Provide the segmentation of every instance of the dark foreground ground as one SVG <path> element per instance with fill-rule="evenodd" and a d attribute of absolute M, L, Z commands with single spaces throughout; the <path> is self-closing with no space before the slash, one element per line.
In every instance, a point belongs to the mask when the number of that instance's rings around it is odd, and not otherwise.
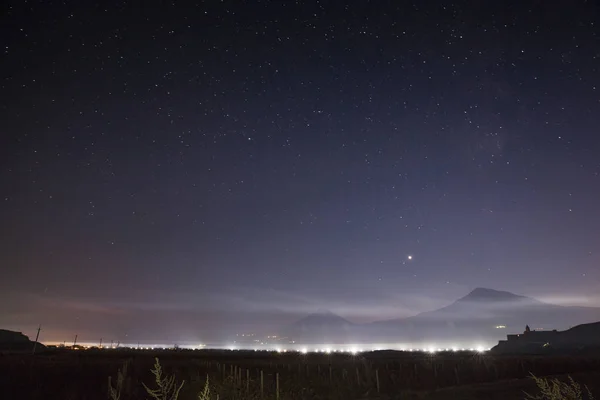
<path fill-rule="evenodd" d="M 192 351 L 64 350 L 35 355 L 0 355 L 0 399 L 69 400 L 104 400 L 108 398 L 108 376 L 116 382 L 117 372 L 126 362 L 128 366 L 120 400 L 139 400 L 149 398 L 141 383 L 153 387 L 154 381 L 151 371 L 155 356 L 159 358 L 165 371 L 186 382 L 179 396 L 180 400 L 196 400 L 208 376 L 211 389 L 211 399 L 227 400 L 232 399 L 377 399 L 524 399 L 523 392 L 536 393 L 536 387 L 529 375 L 558 377 L 566 380 L 569 375 L 582 384 L 588 385 L 596 397 L 600 397 L 600 355 L 557 356 L 497 356 L 467 352 L 427 354 L 384 352 L 367 353 L 355 356 L 340 354 L 311 354 L 307 355 L 254 352 Z"/>
<path fill-rule="evenodd" d="M 525 399 L 525 392 L 535 395 L 540 394 L 533 380 L 527 379 L 522 379 L 500 380 L 496 382 L 467 385 L 445 388 L 433 391 L 429 391 L 413 393 L 406 393 L 396 398 L 404 400 L 444 400 L 448 399 L 467 400 L 478 400 L 482 399 L 501 400 Z M 583 387 L 587 386 L 595 396 L 600 392 L 600 371 L 593 371 L 585 373 L 578 373 L 548 376 L 548 378 L 555 378 L 566 382 L 571 377 Z"/>

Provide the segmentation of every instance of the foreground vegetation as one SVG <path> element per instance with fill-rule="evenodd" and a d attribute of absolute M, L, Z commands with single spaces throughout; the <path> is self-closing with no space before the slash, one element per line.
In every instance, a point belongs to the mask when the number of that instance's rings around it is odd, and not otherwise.
<path fill-rule="evenodd" d="M 532 377 L 536 384 L 540 393 L 533 395 L 525 392 L 526 400 L 595 400 L 590 390 L 587 386 L 583 387 L 571 377 L 569 376 L 567 382 L 556 379 L 539 378 L 532 374 Z"/>
<path fill-rule="evenodd" d="M 260 352 L 184 351 L 146 352 L 118 350 L 99 351 L 67 351 L 34 356 L 0 356 L 0 392 L 12 399 L 97 399 L 126 400 L 149 399 L 161 400 L 298 399 L 353 399 L 382 398 L 389 399 L 494 398 L 493 393 L 515 388 L 511 393 L 503 395 L 502 399 L 591 399 L 589 390 L 565 376 L 584 372 L 597 374 L 592 378 L 583 376 L 594 390 L 600 377 L 600 357 L 511 357 L 469 353 L 438 353 L 434 355 L 388 352 L 367 353 L 357 356 L 338 354 L 284 354 Z M 552 375 L 564 375 L 561 381 L 545 378 Z M 502 385 L 494 389 L 495 381 Z M 532 379 L 531 374 L 541 378 Z"/>

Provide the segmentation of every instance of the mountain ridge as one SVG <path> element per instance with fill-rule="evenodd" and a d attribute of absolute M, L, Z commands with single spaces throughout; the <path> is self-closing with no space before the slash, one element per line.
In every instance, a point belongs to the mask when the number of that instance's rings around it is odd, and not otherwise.
<path fill-rule="evenodd" d="M 534 298 L 489 288 L 477 287 L 466 295 L 443 307 L 402 318 L 371 322 L 366 324 L 356 324 L 330 311 L 314 313 L 295 322 L 287 331 L 288 336 L 297 338 L 301 341 L 318 341 L 325 343 L 353 340 L 360 342 L 368 341 L 380 343 L 404 341 L 416 342 L 431 341 L 437 342 L 478 341 L 494 342 L 501 339 L 510 331 L 520 332 L 528 325 L 545 329 L 567 329 L 573 326 L 600 320 L 600 307 L 590 307 L 564 306 L 541 302 Z"/>
<path fill-rule="evenodd" d="M 470 292 L 465 296 L 455 301 L 455 302 L 474 301 L 499 301 L 528 300 L 539 301 L 530 297 L 515 294 L 511 292 L 498 290 L 489 288 L 477 287 Z"/>

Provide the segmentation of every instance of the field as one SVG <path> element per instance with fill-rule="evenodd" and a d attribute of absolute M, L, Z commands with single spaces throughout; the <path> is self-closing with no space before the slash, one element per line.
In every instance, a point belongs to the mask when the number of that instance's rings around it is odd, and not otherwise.
<path fill-rule="evenodd" d="M 592 392 L 600 393 L 600 355 L 517 357 L 466 352 L 425 354 L 419 353 L 375 352 L 356 355 L 344 354 L 307 354 L 240 351 L 158 351 L 106 350 L 62 351 L 35 355 L 0 355 L 0 395 L 2 399 L 20 399 L 103 400 L 108 398 L 108 376 L 115 384 L 119 370 L 127 363 L 127 373 L 123 382 L 121 400 L 149 398 L 141 382 L 153 388 L 154 380 L 151 370 L 157 357 L 166 373 L 175 376 L 176 382 L 185 381 L 179 396 L 180 400 L 198 399 L 208 377 L 212 399 L 226 400 L 235 399 L 427 399 L 524 399 L 523 390 L 536 393 L 536 387 L 530 376 L 559 376 L 565 379 L 568 375 L 589 386 Z"/>

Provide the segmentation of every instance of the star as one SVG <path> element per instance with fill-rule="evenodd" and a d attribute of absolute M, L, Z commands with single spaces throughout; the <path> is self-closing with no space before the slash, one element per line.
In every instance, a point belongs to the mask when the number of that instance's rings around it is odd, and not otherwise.
<path fill-rule="evenodd" d="M 399 9 L 391 2 L 359 12 L 324 2 L 265 2 L 257 14 L 247 2 L 205 2 L 193 9 L 172 7 L 167 14 L 157 8 L 123 18 L 121 8 L 107 8 L 88 21 L 70 1 L 58 10 L 49 1 L 6 9 L 10 20 L 2 39 L 2 88 L 11 99 L 0 103 L 0 120 L 7 137 L 0 145 L 0 264 L 9 270 L 0 281 L 0 292 L 14 310 L 0 322 L 32 333 L 47 319 L 43 340 L 61 340 L 79 334 L 84 340 L 138 338 L 151 335 L 157 343 L 168 343 L 190 331 L 188 342 L 225 340 L 227 324 L 282 326 L 300 310 L 313 312 L 303 299 L 334 308 L 343 303 L 342 317 L 376 320 L 399 317 L 390 305 L 399 303 L 408 315 L 425 311 L 412 299 L 435 287 L 440 301 L 454 302 L 458 288 L 490 287 L 530 296 L 527 277 L 541 276 L 539 291 L 562 297 L 587 296 L 595 302 L 598 254 L 590 253 L 600 236 L 600 212 L 594 200 L 600 196 L 600 137 L 593 129 L 593 114 L 598 109 L 597 52 L 598 28 L 592 4 L 572 6 L 564 17 L 560 7 L 548 7 L 548 25 L 520 16 L 530 8 L 524 1 L 507 8 L 492 1 L 468 11 L 449 3 L 442 8 L 432 2 Z M 41 288 L 52 287 L 52 302 L 30 302 L 32 276 Z M 71 324 L 72 306 L 87 310 L 78 326 Z M 104 312 L 112 304 L 133 318 Z M 569 31 L 569 40 L 552 40 L 558 32 Z M 132 26 L 141 40 L 126 40 Z M 290 314 L 271 312 L 273 303 Z M 51 30 L 31 29 L 27 26 L 53 26 Z M 460 22 L 447 17 L 461 11 Z"/>

